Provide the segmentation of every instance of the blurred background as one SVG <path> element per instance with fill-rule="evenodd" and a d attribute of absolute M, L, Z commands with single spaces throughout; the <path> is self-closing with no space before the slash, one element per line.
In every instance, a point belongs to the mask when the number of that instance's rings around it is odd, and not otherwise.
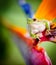
<path fill-rule="evenodd" d="M 19 43 L 19 42 L 15 42 L 12 36 L 12 39 L 11 36 L 13 33 L 9 33 L 11 32 L 9 31 L 4 27 L 3 26 L 1 23 L 0 27 L 1 33 L 0 31 L 1 34 L 0 39 L 1 37 L 0 42 L 1 40 L 0 45 L 0 65 L 26 65 L 23 57 L 21 52 L 20 51 L 19 46 L 18 48 L 17 43 Z M 2 24 L 2 20 L 3 18 L 7 20 L 8 20 L 9 23 L 14 25 L 18 27 L 19 26 L 20 26 L 26 29 L 27 28 L 27 24 L 26 20 L 27 22 L 25 14 L 21 7 L 19 6 L 18 1 L 19 0 L 0 0 L 0 20 Z M 50 42 L 44 42 L 40 45 L 44 47 L 52 61 L 53 65 L 56 65 L 56 44 L 54 44 Z M 35 12 L 39 6 L 41 2 L 41 0 L 26 0 L 31 6 L 34 11 Z"/>

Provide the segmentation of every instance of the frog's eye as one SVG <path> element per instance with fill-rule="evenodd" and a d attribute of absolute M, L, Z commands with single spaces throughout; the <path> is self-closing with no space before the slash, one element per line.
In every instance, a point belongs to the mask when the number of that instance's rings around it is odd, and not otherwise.
<path fill-rule="evenodd" d="M 33 20 L 34 21 L 36 21 L 35 17 Z"/>

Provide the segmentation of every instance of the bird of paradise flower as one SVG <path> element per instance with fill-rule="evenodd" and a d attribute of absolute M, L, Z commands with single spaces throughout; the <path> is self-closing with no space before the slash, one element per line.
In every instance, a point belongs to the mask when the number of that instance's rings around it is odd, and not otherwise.
<path fill-rule="evenodd" d="M 28 57 L 30 64 L 28 65 L 52 65 L 51 61 L 47 54 L 46 53 L 46 52 L 43 48 L 38 46 L 38 45 L 35 46 L 33 45 L 34 41 L 29 35 L 28 31 L 20 27 L 17 27 L 8 23 L 3 23 L 7 29 L 8 29 L 14 33 L 16 33 L 16 35 L 26 42 L 26 43 L 29 48 L 28 51 L 29 49 L 28 53 L 29 51 L 29 57 L 28 55 L 29 59 Z M 56 0 L 51 1 L 53 0 L 43 0 L 41 4 L 40 5 L 39 9 L 37 11 L 34 16 L 37 18 L 41 19 L 45 18 L 44 19 L 52 20 L 56 18 L 56 6 L 55 8 L 56 2 L 55 4 Z M 56 26 L 55 24 L 54 26 Z M 55 23 L 56 23 L 56 22 L 55 21 Z"/>

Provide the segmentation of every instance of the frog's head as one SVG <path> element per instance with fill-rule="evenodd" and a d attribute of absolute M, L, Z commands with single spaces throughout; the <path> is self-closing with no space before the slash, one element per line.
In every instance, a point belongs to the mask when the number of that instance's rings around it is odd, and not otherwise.
<path fill-rule="evenodd" d="M 41 21 L 34 18 L 34 19 L 29 18 L 27 24 L 28 22 L 29 27 L 28 25 L 28 29 L 30 33 L 31 37 L 36 38 L 37 36 L 38 33 L 39 35 L 39 31 L 41 33 L 45 30 L 46 26 L 45 28 L 45 23 L 41 22 Z M 37 34 L 36 35 L 36 33 L 37 33 Z"/>
<path fill-rule="evenodd" d="M 28 23 L 30 26 L 31 31 L 33 31 L 33 33 L 42 32 L 45 30 L 45 23 L 44 23 L 40 20 L 32 19 L 28 19 Z"/>
<path fill-rule="evenodd" d="M 28 18 L 27 21 L 28 24 L 30 24 L 34 22 L 38 22 L 40 21 L 35 18 Z"/>

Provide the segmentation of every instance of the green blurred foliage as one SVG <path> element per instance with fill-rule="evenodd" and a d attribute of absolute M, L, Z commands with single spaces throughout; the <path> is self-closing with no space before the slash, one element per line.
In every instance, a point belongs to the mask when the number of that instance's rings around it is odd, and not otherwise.
<path fill-rule="evenodd" d="M 1 30 L 0 35 L 1 33 L 0 38 L 1 36 L 0 41 L 0 65 L 25 65 L 25 62 L 20 51 L 16 46 L 14 42 L 11 38 L 11 32 L 2 25 L 2 19 L 1 21 L 0 30 L 0 32 Z"/>
<path fill-rule="evenodd" d="M 0 12 L 2 13 L 9 9 L 12 5 L 15 1 L 16 3 L 16 0 L 0 0 Z"/>

